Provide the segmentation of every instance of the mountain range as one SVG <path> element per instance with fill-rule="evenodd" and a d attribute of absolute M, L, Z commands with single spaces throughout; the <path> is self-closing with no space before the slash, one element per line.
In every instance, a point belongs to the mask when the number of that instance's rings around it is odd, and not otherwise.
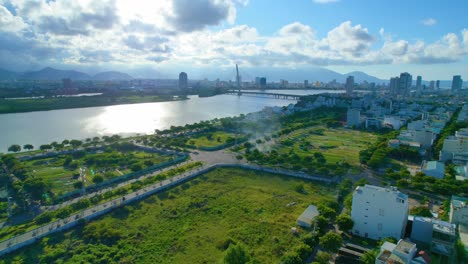
<path fill-rule="evenodd" d="M 21 73 L 19 72 L 14 72 L 2 69 L 0 69 L 0 80 L 11 80 L 15 79 L 32 80 L 61 80 L 67 78 L 74 80 L 99 80 L 103 81 L 110 80 L 130 80 L 135 78 L 125 73 L 114 71 L 101 72 L 96 74 L 92 76 L 85 73 L 73 70 L 60 70 L 49 67 L 47 67 L 37 71 L 30 71 Z"/>
<path fill-rule="evenodd" d="M 372 82 L 379 84 L 387 84 L 390 80 L 383 80 L 360 71 L 354 71 L 346 74 L 342 74 L 325 68 L 315 67 L 302 68 L 298 69 L 288 68 L 260 67 L 252 68 L 239 68 L 242 81 L 253 81 L 257 77 L 266 77 L 268 82 L 277 82 L 283 79 L 292 82 L 301 82 L 308 79 L 310 84 L 316 81 L 325 82 L 329 82 L 335 80 L 340 83 L 345 83 L 347 77 L 353 75 L 355 83 L 362 83 L 363 81 Z M 92 75 L 78 71 L 72 70 L 61 70 L 47 67 L 38 71 L 18 72 L 9 71 L 0 68 L 0 80 L 61 80 L 65 78 L 69 78 L 73 80 L 97 80 L 101 81 L 118 80 L 130 80 L 135 78 L 126 73 L 115 71 L 110 71 L 102 72 Z M 206 78 L 210 80 L 220 79 L 221 80 L 235 80 L 237 75 L 234 67 L 231 69 L 224 68 L 210 69 L 194 69 L 191 71 L 187 71 L 189 80 L 200 80 Z M 156 71 L 151 71 L 152 79 L 156 78 L 163 79 L 178 79 L 178 73 L 162 74 Z M 441 87 L 447 88 L 451 86 L 451 80 L 440 80 Z M 416 79 L 413 75 L 413 85 L 415 85 Z M 429 85 L 429 81 L 423 81 L 423 84 Z M 148 75 L 150 71 L 146 71 L 143 75 Z M 467 85 L 466 81 L 463 85 Z"/>

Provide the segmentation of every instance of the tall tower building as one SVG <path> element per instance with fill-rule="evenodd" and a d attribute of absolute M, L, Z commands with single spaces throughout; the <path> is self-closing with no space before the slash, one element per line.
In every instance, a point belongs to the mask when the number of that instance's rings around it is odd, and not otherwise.
<path fill-rule="evenodd" d="M 460 90 L 462 87 L 463 81 L 460 75 L 457 75 L 453 76 L 453 77 L 451 89 L 454 90 Z"/>
<path fill-rule="evenodd" d="M 399 84 L 399 77 L 394 77 L 390 79 L 389 90 L 390 90 L 390 94 L 392 95 L 396 95 L 398 94 Z"/>
<path fill-rule="evenodd" d="M 187 73 L 183 72 L 182 71 L 179 75 L 179 89 L 185 92 L 187 91 L 188 87 L 188 78 Z"/>
<path fill-rule="evenodd" d="M 346 90 L 346 94 L 348 97 L 352 96 L 354 85 L 354 76 L 348 76 L 346 80 L 345 88 Z"/>
<path fill-rule="evenodd" d="M 416 87 L 417 91 L 423 90 L 422 89 L 422 78 L 421 76 L 417 76 Z"/>
<path fill-rule="evenodd" d="M 436 89 L 440 89 L 440 80 L 437 80 L 436 83 L 435 87 L 436 85 Z"/>
<path fill-rule="evenodd" d="M 410 92 L 410 90 L 412 83 L 412 77 L 410 73 L 404 72 L 405 73 L 401 73 L 399 79 L 399 90 L 398 92 L 400 96 L 408 96 Z"/>

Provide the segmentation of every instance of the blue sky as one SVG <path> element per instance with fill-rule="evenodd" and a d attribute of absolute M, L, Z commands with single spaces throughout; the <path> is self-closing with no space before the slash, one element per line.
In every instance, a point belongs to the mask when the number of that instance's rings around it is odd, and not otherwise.
<path fill-rule="evenodd" d="M 315 67 L 323 67 L 343 73 L 359 70 L 386 80 L 404 71 L 423 76 L 424 80 L 441 79 L 451 79 L 452 75 L 460 74 L 468 80 L 468 21 L 466 17 L 468 1 L 428 1 L 314 0 L 249 0 L 162 0 L 154 1 L 132 0 L 96 1 L 86 0 L 58 0 L 54 1 L 38 0 L 0 0 L 0 67 L 18 71 L 35 70 L 48 66 L 64 69 L 76 69 L 91 73 L 102 70 L 121 70 L 137 76 L 148 77 L 157 71 L 161 75 L 171 76 L 182 69 L 188 72 L 205 72 L 230 68 L 237 62 L 245 69 L 270 67 L 290 69 L 307 69 Z"/>

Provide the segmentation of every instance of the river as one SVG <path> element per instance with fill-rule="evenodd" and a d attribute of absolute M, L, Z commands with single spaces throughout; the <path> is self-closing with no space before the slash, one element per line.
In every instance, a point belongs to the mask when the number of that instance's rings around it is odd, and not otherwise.
<path fill-rule="evenodd" d="M 9 114 L 0 114 L 0 152 L 6 153 L 9 145 L 16 144 L 31 144 L 36 148 L 43 144 L 50 143 L 54 141 L 60 142 L 65 139 L 83 139 L 98 136 L 118 134 L 122 135 L 147 134 L 153 133 L 155 129 L 166 129 L 173 125 L 177 126 L 217 118 L 239 115 L 259 111 L 268 106 L 284 106 L 297 101 L 253 96 L 218 95 L 211 97 L 200 98 L 196 96 L 190 96 L 188 100 L 181 101 L 146 103 L 96 107 Z M 343 92 L 341 91 L 313 90 L 267 90 L 264 92 L 272 92 L 301 95 L 310 94 L 317 94 L 327 92 Z"/>

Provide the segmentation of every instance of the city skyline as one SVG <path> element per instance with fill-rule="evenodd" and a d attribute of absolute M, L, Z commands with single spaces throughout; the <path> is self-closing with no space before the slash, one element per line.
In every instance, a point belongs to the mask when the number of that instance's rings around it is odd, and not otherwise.
<path fill-rule="evenodd" d="M 463 23 L 463 12 L 468 4 L 463 1 L 438 2 L 413 1 L 409 3 L 401 1 L 371 2 L 310 0 L 288 3 L 261 1 L 194 1 L 178 0 L 149 3 L 121 0 L 96 3 L 89 1 L 32 1 L 0 0 L 0 12 L 2 19 L 0 26 L 0 68 L 16 71 L 38 70 L 46 66 L 90 72 L 105 69 L 124 71 L 137 77 L 150 75 L 157 71 L 163 75 L 174 75 L 180 72 L 199 72 L 231 69 L 237 62 L 243 69 L 262 68 L 300 70 L 316 67 L 323 67 L 343 74 L 354 71 L 361 71 L 385 80 L 406 71 L 427 80 L 451 80 L 453 75 L 468 76 L 468 25 Z M 397 9 L 404 4 L 404 10 Z M 392 15 L 374 15 L 387 13 Z"/>

